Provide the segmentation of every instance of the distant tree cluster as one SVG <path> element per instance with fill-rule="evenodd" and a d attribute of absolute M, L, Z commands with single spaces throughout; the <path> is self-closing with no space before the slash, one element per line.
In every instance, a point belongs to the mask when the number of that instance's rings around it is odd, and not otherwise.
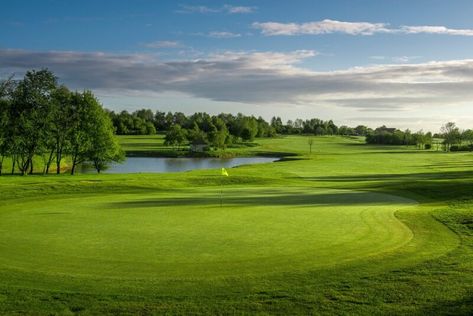
<path fill-rule="evenodd" d="M 271 119 L 271 126 L 275 126 L 277 133 L 284 134 L 307 134 L 319 136 L 330 135 L 339 135 L 339 129 L 332 120 L 325 121 L 320 119 L 314 118 L 306 120 L 298 119 L 294 121 L 289 120 L 286 125 L 281 124 L 281 119 L 278 117 Z"/>
<path fill-rule="evenodd" d="M 154 114 L 151 110 L 141 109 L 143 110 L 136 111 L 130 114 L 126 110 L 119 113 L 116 113 L 112 111 L 107 111 L 112 121 L 115 128 L 116 134 L 121 135 L 152 135 L 156 134 L 156 130 L 154 118 Z"/>
<path fill-rule="evenodd" d="M 187 116 L 183 112 L 167 113 L 159 111 L 155 113 L 148 109 L 143 109 L 130 113 L 124 111 L 117 113 L 110 111 L 108 113 L 112 121 L 117 134 L 120 135 L 153 135 L 158 131 L 166 134 L 165 140 L 165 144 L 178 147 L 187 144 L 200 144 L 215 148 L 224 148 L 228 145 L 241 141 L 252 141 L 256 137 L 270 137 L 276 134 L 275 129 L 271 126 L 261 117 L 257 118 L 253 116 L 246 116 L 241 113 L 237 115 L 227 114 L 221 114 L 212 116 L 206 113 L 197 113 Z"/>
<path fill-rule="evenodd" d="M 417 132 L 413 133 L 408 129 L 404 131 L 394 128 L 389 128 L 385 126 L 377 127 L 374 131 L 369 131 L 366 136 L 366 142 L 369 144 L 399 145 L 416 145 L 420 149 L 430 149 L 433 141 L 433 137 L 431 132 L 425 133 L 421 130 Z"/>
<path fill-rule="evenodd" d="M 66 86 L 58 84 L 57 79 L 52 72 L 45 70 L 36 71 L 32 70 L 26 73 L 23 79 L 15 81 L 11 78 L 2 82 L 0 86 L 0 174 L 5 157 L 10 157 L 12 161 L 12 174 L 17 170 L 23 175 L 34 172 L 34 157 L 42 157 L 44 164 L 44 173 L 49 173 L 51 166 L 55 161 L 56 173 L 61 173 L 61 162 L 67 155 L 71 160 L 71 174 L 74 174 L 78 165 L 84 162 L 91 162 L 99 173 L 111 162 L 123 160 L 124 155 L 113 133 L 113 125 L 108 115 L 90 91 L 78 92 L 72 92 Z"/>
<path fill-rule="evenodd" d="M 448 122 L 442 126 L 440 134 L 436 135 L 439 138 L 443 139 L 442 144 L 445 151 L 473 151 L 473 130 L 470 129 L 462 130 L 456 126 L 456 124 L 452 122 Z"/>
<path fill-rule="evenodd" d="M 437 150 L 443 149 L 445 151 L 473 151 L 473 130 L 470 129 L 462 130 L 456 126 L 456 124 L 452 122 L 448 122 L 442 126 L 439 133 L 433 134 L 429 132 L 424 133 L 422 130 L 413 133 L 408 129 L 404 131 L 394 128 L 389 128 L 385 126 L 381 126 L 374 130 L 368 130 L 366 137 L 366 142 L 370 144 L 399 145 L 414 145 L 421 149 L 430 149 L 435 146 Z"/>
<path fill-rule="evenodd" d="M 247 116 L 240 113 L 236 115 L 228 114 L 210 115 L 206 113 L 197 113 L 187 116 L 181 112 L 164 112 L 158 111 L 154 113 L 149 109 L 142 109 L 131 113 L 124 111 L 117 113 L 112 111 L 108 112 L 118 135 L 150 135 L 160 132 L 166 134 L 166 144 L 178 147 L 188 144 L 201 144 L 216 148 L 224 148 L 228 145 L 243 141 L 251 141 L 257 137 L 272 137 L 276 135 L 301 134 L 320 136 L 327 135 L 338 135 L 365 136 L 371 129 L 361 125 L 354 128 L 336 126 L 332 120 L 325 121 L 315 118 L 306 120 L 298 119 L 294 121 L 290 120 L 284 125 L 280 117 L 274 117 L 268 122 L 261 117 Z"/>
<path fill-rule="evenodd" d="M 275 135 L 274 129 L 265 121 L 261 118 L 256 118 L 252 116 L 246 116 L 239 114 L 235 116 L 230 114 L 222 114 L 215 116 L 211 116 L 206 113 L 196 113 L 188 117 L 178 112 L 172 115 L 174 119 L 173 122 L 166 121 L 166 126 L 167 130 L 165 140 L 165 144 L 179 147 L 187 142 L 193 145 L 204 145 L 218 149 L 222 149 L 229 145 L 242 141 L 246 142 L 253 141 L 255 137 L 270 137 Z M 158 112 L 157 117 L 162 113 Z M 171 116 L 165 115 L 169 118 Z"/>

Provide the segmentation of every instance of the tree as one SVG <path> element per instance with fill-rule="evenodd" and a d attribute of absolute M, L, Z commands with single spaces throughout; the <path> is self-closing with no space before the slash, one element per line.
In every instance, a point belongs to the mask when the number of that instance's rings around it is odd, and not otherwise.
<path fill-rule="evenodd" d="M 468 130 L 463 131 L 462 135 L 462 139 L 465 141 L 466 141 L 469 146 L 473 146 L 473 130 L 470 129 L 466 129 Z"/>
<path fill-rule="evenodd" d="M 244 117 L 241 122 L 241 132 L 240 137 L 241 137 L 243 141 L 253 141 L 258 131 L 258 124 L 255 118 L 253 117 Z"/>
<path fill-rule="evenodd" d="M 402 137 L 403 139 L 403 143 L 407 146 L 413 142 L 415 142 L 415 139 L 412 138 L 412 134 L 410 130 L 408 129 L 406 129 Z"/>
<path fill-rule="evenodd" d="M 136 111 L 132 114 L 137 117 L 138 117 L 144 121 L 147 122 L 153 122 L 154 118 L 154 114 L 153 114 L 152 110 L 148 109 L 142 109 L 137 111 Z"/>
<path fill-rule="evenodd" d="M 61 163 L 64 154 L 69 149 L 73 123 L 72 119 L 73 117 L 72 98 L 72 94 L 67 87 L 61 86 L 52 94 L 52 101 L 53 105 L 52 110 L 52 122 L 51 129 L 52 139 L 54 143 L 54 152 L 56 163 L 56 173 L 60 175 L 61 169 Z M 46 169 L 46 173 L 49 172 L 49 163 Z"/>
<path fill-rule="evenodd" d="M 15 84 L 13 78 L 15 77 L 12 75 L 10 75 L 7 79 L 0 81 L 0 100 L 8 98 L 10 95 L 11 97 L 12 92 L 14 89 Z"/>
<path fill-rule="evenodd" d="M 72 114 L 71 118 L 70 151 L 72 162 L 71 175 L 75 174 L 77 165 L 86 161 L 91 161 L 99 173 L 103 169 L 111 162 L 123 160 L 123 155 L 117 142 L 113 135 L 113 128 L 108 115 L 103 109 L 91 91 L 85 91 L 81 93 L 77 92 L 72 94 L 71 100 Z"/>
<path fill-rule="evenodd" d="M 0 175 L 2 174 L 4 158 L 8 155 L 8 132 L 9 114 L 11 102 L 11 98 L 12 92 L 14 88 L 13 75 L 6 79 L 7 80 L 0 81 Z"/>
<path fill-rule="evenodd" d="M 180 124 L 175 124 L 170 128 L 166 134 L 164 144 L 168 146 L 175 146 L 179 147 L 180 146 L 184 143 L 186 139 L 186 135 L 185 130 L 181 128 Z"/>
<path fill-rule="evenodd" d="M 4 159 L 8 154 L 8 129 L 10 100 L 8 99 L 6 94 L 0 97 L 0 175 L 2 174 L 3 164 Z"/>
<path fill-rule="evenodd" d="M 89 150 L 86 158 L 92 162 L 98 174 L 99 172 L 106 169 L 111 162 L 120 162 L 125 159 L 125 155 L 113 133 L 113 126 L 110 119 L 100 107 L 93 106 L 93 110 L 97 111 L 95 116 L 94 116 L 91 130 L 89 131 L 91 140 Z"/>
<path fill-rule="evenodd" d="M 282 121 L 280 117 L 272 117 L 271 122 L 271 127 L 273 127 L 275 129 L 276 133 L 281 133 L 283 130 L 283 125 Z"/>
<path fill-rule="evenodd" d="M 194 127 L 193 129 L 188 131 L 187 135 L 187 139 L 193 144 L 195 145 L 199 144 L 200 145 L 204 144 L 208 144 L 208 138 L 205 132 L 200 129 L 196 122 L 194 123 Z"/>
<path fill-rule="evenodd" d="M 427 141 L 426 135 L 424 134 L 423 130 L 419 130 L 418 132 L 412 134 L 411 136 L 416 145 L 418 149 L 424 149 Z"/>
<path fill-rule="evenodd" d="M 361 136 L 366 136 L 368 133 L 368 128 L 366 126 L 362 125 L 358 125 L 354 130 L 355 130 L 356 135 Z"/>
<path fill-rule="evenodd" d="M 313 142 L 314 142 L 312 137 L 311 136 L 308 140 L 309 150 L 310 155 L 312 151 Z"/>
<path fill-rule="evenodd" d="M 315 129 L 314 134 L 318 136 L 320 136 L 325 135 L 326 131 L 325 130 L 322 126 L 317 126 Z"/>
<path fill-rule="evenodd" d="M 20 172 L 24 175 L 28 172 L 33 173 L 33 157 L 43 150 L 48 139 L 50 116 L 51 94 L 56 88 L 57 84 L 57 80 L 53 73 L 48 70 L 44 69 L 39 71 L 29 71 L 25 74 L 24 79 L 19 82 L 13 93 L 12 104 L 10 116 L 11 124 L 13 124 L 13 132 L 12 136 L 17 143 L 14 149 L 14 159 L 17 159 Z"/>
<path fill-rule="evenodd" d="M 461 135 L 459 129 L 454 122 L 448 122 L 441 127 L 441 132 L 444 139 L 445 151 L 450 151 L 451 146 L 458 143 L 460 139 Z"/>
<path fill-rule="evenodd" d="M 156 133 L 156 129 L 153 123 L 151 122 L 147 122 L 145 123 L 146 131 L 146 135 L 155 135 Z M 113 129 L 113 126 L 112 127 Z"/>
<path fill-rule="evenodd" d="M 156 111 L 155 118 L 154 116 L 154 121 L 155 127 L 157 131 L 163 131 L 168 130 L 169 126 L 167 126 L 166 119 L 166 113 L 164 112 Z"/>

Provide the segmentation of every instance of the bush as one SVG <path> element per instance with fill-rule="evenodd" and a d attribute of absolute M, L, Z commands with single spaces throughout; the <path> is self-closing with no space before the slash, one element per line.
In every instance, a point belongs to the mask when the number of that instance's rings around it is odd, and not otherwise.
<path fill-rule="evenodd" d="M 473 151 L 473 145 L 453 145 L 450 147 L 450 151 L 455 152 L 462 152 Z"/>

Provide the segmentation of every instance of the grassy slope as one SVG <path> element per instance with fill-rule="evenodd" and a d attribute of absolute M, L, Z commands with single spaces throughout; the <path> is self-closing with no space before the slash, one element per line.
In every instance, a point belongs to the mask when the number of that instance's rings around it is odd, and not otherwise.
<path fill-rule="evenodd" d="M 380 147 L 363 145 L 360 139 L 333 137 L 316 138 L 313 155 L 307 155 L 307 139 L 302 137 L 258 140 L 260 146 L 243 149 L 246 154 L 258 152 L 297 152 L 302 159 L 262 165 L 247 166 L 231 169 L 229 178 L 221 178 L 215 170 L 204 170 L 179 174 L 22 177 L 0 177 L 0 254 L 0 311 L 40 313 L 214 313 L 276 312 L 281 313 L 446 313 L 469 314 L 473 309 L 472 193 L 473 167 L 471 154 L 422 152 L 401 147 Z M 154 141 L 127 138 L 126 143 L 138 143 L 135 148 L 155 149 Z M 220 207 L 219 192 L 224 181 L 224 205 Z"/>

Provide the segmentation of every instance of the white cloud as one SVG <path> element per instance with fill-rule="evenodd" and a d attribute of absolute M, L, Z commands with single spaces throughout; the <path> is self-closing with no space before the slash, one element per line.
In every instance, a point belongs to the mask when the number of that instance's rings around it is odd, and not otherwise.
<path fill-rule="evenodd" d="M 211 7 L 200 5 L 196 6 L 192 5 L 180 5 L 181 9 L 180 9 L 175 12 L 182 13 L 198 13 L 203 14 L 216 13 L 239 14 L 246 14 L 253 13 L 258 9 L 253 6 L 235 6 L 226 4 L 220 7 Z"/>
<path fill-rule="evenodd" d="M 372 35 L 380 33 L 407 34 L 438 34 L 462 36 L 473 36 L 473 29 L 453 29 L 442 26 L 402 26 L 398 28 L 389 27 L 389 24 L 385 23 L 355 22 L 348 22 L 327 19 L 320 21 L 301 23 L 257 22 L 252 24 L 253 27 L 260 30 L 263 35 L 270 36 L 277 36 L 314 35 L 338 33 L 353 35 Z"/>
<path fill-rule="evenodd" d="M 452 109 L 467 106 L 473 98 L 473 59 L 397 65 L 381 65 L 351 68 L 342 71 L 316 72 L 302 67 L 302 62 L 317 55 L 315 51 L 271 52 L 225 52 L 194 60 L 172 61 L 163 62 L 151 55 L 141 54 L 120 55 L 100 53 L 64 52 L 36 52 L 32 51 L 0 49 L 0 73 L 14 72 L 19 73 L 28 69 L 47 67 L 56 73 L 62 82 L 76 89 L 89 89 L 123 95 L 131 92 L 143 96 L 166 92 L 177 92 L 201 99 L 272 106 L 278 104 L 310 106 L 316 108 L 325 107 L 367 112 L 392 111 L 410 111 L 414 109 L 425 109 L 427 114 L 433 108 L 447 108 Z"/>
<path fill-rule="evenodd" d="M 253 13 L 256 11 L 256 7 L 244 6 L 240 6 L 224 5 L 222 9 L 231 14 L 244 14 Z"/>
<path fill-rule="evenodd" d="M 177 48 L 182 47 L 182 44 L 176 41 L 153 41 L 155 42 L 146 43 L 143 45 L 149 48 Z"/>
<path fill-rule="evenodd" d="M 392 61 L 396 63 L 408 63 L 416 59 L 418 59 L 422 57 L 420 56 L 398 56 L 396 57 L 392 57 Z"/>
<path fill-rule="evenodd" d="M 422 33 L 429 34 L 441 34 L 448 35 L 469 36 L 473 36 L 473 29 L 451 29 L 444 26 L 402 26 L 400 30 L 401 32 L 409 34 L 418 34 Z"/>
<path fill-rule="evenodd" d="M 353 35 L 372 35 L 376 33 L 383 33 L 392 32 L 387 28 L 387 24 L 381 23 L 355 22 L 345 22 L 326 19 L 322 21 L 311 22 L 299 24 L 295 23 L 285 23 L 269 22 L 261 23 L 257 22 L 253 23 L 253 27 L 261 30 L 262 34 L 269 36 L 284 35 L 312 35 L 336 33 L 341 33 Z"/>
<path fill-rule="evenodd" d="M 392 57 L 375 55 L 374 56 L 370 56 L 369 58 L 377 61 L 382 61 L 398 63 L 408 63 L 416 59 L 418 59 L 422 57 L 420 56 L 396 56 Z"/>
<path fill-rule="evenodd" d="M 237 33 L 228 32 L 224 31 L 214 31 L 208 33 L 208 37 L 217 38 L 234 38 L 241 37 L 241 34 Z"/>
<path fill-rule="evenodd" d="M 176 12 L 181 13 L 199 13 L 203 14 L 210 13 L 215 13 L 220 12 L 220 9 L 215 9 L 205 6 L 198 6 L 184 5 L 180 5 L 181 9 L 176 11 Z"/>

